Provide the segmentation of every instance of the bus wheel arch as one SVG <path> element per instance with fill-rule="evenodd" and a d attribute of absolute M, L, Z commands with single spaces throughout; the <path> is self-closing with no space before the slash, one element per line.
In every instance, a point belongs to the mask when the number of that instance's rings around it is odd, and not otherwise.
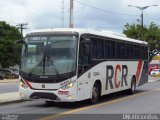
<path fill-rule="evenodd" d="M 96 80 L 93 85 L 92 88 L 91 93 L 91 97 L 90 101 L 93 105 L 94 104 L 98 102 L 101 95 L 101 93 L 102 85 L 100 80 Z"/>

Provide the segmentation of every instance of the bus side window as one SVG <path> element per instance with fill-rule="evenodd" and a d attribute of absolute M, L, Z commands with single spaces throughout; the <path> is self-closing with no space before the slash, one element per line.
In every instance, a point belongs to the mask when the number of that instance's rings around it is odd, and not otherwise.
<path fill-rule="evenodd" d="M 79 74 L 81 74 L 85 71 L 90 67 L 90 43 L 84 40 L 81 40 L 79 50 L 79 58 L 78 62 L 79 68 L 78 67 Z"/>
<path fill-rule="evenodd" d="M 92 46 L 92 55 L 93 59 L 104 59 L 104 44 L 103 39 L 96 38 L 92 38 L 91 42 Z"/>
<path fill-rule="evenodd" d="M 89 63 L 89 43 L 84 42 L 83 41 L 80 45 L 79 59 L 79 64 L 84 65 L 88 65 Z"/>

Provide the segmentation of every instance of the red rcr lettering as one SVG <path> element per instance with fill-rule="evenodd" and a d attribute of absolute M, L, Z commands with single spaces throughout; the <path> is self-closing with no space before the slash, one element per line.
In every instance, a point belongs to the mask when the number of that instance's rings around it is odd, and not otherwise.
<path fill-rule="evenodd" d="M 121 66 L 119 65 L 117 65 L 115 70 L 115 74 L 114 79 L 116 89 L 117 87 L 118 89 L 120 85 L 120 81 L 117 81 L 117 72 L 118 70 L 121 71 Z"/>

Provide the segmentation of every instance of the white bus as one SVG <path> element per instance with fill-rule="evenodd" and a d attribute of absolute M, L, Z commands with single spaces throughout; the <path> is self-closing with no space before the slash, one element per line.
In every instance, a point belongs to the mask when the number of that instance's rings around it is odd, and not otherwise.
<path fill-rule="evenodd" d="M 23 43 L 22 55 L 21 62 L 21 68 L 19 72 L 20 76 L 19 88 L 19 92 L 22 99 L 31 99 L 35 100 L 39 99 L 48 102 L 54 101 L 55 102 L 70 102 L 79 101 L 83 100 L 90 99 L 92 103 L 98 102 L 99 98 L 104 95 L 124 90 L 126 90 L 131 93 L 134 93 L 137 86 L 143 85 L 144 83 L 148 82 L 148 45 L 146 42 L 127 38 L 123 35 L 115 33 L 104 31 L 95 31 L 84 29 L 74 29 L 65 28 L 61 29 L 56 29 L 42 30 L 34 31 L 26 35 L 25 40 L 18 41 L 15 43 Z"/>

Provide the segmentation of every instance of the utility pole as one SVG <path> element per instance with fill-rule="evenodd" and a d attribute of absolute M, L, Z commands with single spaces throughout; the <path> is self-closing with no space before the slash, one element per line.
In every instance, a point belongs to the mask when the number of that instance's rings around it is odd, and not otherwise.
<path fill-rule="evenodd" d="M 73 28 L 74 27 L 73 22 L 73 0 L 70 0 L 70 18 L 69 23 L 70 21 L 69 26 L 71 28 Z"/>
<path fill-rule="evenodd" d="M 64 27 L 64 0 L 61 0 L 61 26 Z"/>
<path fill-rule="evenodd" d="M 27 23 L 23 23 L 21 24 L 16 25 L 19 30 L 20 28 L 20 31 L 23 37 L 23 30 L 28 28 L 24 27 L 24 26 L 29 25 Z"/>

